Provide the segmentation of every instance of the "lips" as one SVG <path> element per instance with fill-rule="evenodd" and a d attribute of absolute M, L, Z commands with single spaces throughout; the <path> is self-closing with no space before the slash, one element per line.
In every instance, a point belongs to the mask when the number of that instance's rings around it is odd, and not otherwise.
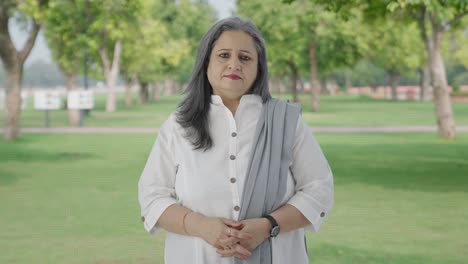
<path fill-rule="evenodd" d="M 229 75 L 224 75 L 224 77 L 234 80 L 238 80 L 241 79 L 240 76 L 239 76 L 235 74 L 231 74 Z"/>

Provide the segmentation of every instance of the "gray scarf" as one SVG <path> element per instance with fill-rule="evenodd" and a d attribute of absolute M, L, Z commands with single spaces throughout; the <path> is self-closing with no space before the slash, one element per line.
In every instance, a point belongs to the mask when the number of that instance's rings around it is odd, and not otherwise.
<path fill-rule="evenodd" d="M 258 218 L 271 213 L 282 205 L 281 203 L 286 191 L 286 182 L 290 164 L 292 160 L 292 150 L 297 121 L 302 109 L 297 105 L 291 104 L 283 100 L 271 99 L 263 104 L 261 114 L 258 121 L 251 152 L 251 157 L 247 172 L 241 204 L 240 219 Z M 245 261 L 236 258 L 236 264 L 272 264 L 271 239 L 266 240 L 253 251 L 251 256 Z"/>

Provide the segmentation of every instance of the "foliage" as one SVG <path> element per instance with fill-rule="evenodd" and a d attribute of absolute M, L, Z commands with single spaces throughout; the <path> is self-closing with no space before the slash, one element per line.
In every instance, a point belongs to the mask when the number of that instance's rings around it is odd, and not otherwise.
<path fill-rule="evenodd" d="M 328 74 L 337 69 L 353 65 L 362 55 L 366 49 L 366 33 L 358 27 L 360 16 L 356 9 L 347 21 L 328 11 L 322 6 L 311 1 L 296 1 L 290 4 L 280 3 L 271 0 L 269 1 L 242 1 L 239 5 L 239 13 L 251 19 L 259 28 L 264 35 L 267 43 L 268 57 L 272 73 L 276 75 L 283 75 L 287 70 L 288 64 L 294 63 L 302 74 L 309 75 L 309 47 L 312 42 L 316 43 L 316 47 L 319 74 L 323 76 Z"/>
<path fill-rule="evenodd" d="M 372 38 L 368 55 L 369 57 L 375 64 L 380 66 L 390 73 L 398 75 L 404 75 L 408 76 L 410 74 L 423 63 L 424 53 L 424 47 L 418 33 L 418 29 L 416 23 L 407 23 L 406 25 L 398 21 L 386 19 L 376 22 L 369 27 L 369 31 L 372 32 Z"/>
<path fill-rule="evenodd" d="M 63 71 L 68 74 L 77 73 L 80 65 L 84 60 L 85 47 L 87 46 L 88 38 L 86 32 L 87 22 L 88 24 L 86 13 L 86 2 L 83 0 L 76 0 L 74 1 L 52 1 L 50 4 L 50 9 L 45 30 L 45 34 L 54 59 Z"/>
<path fill-rule="evenodd" d="M 179 1 L 157 1 L 157 5 L 152 11 L 154 17 L 162 21 L 167 27 L 169 35 L 169 40 L 175 44 L 173 48 L 169 51 L 167 56 L 174 58 L 172 64 L 169 57 L 163 61 L 163 72 L 166 77 L 173 78 L 184 82 L 188 80 L 190 76 L 199 44 L 204 34 L 216 20 L 216 13 L 212 6 L 209 5 L 207 1 L 196 1 L 183 0 Z"/>

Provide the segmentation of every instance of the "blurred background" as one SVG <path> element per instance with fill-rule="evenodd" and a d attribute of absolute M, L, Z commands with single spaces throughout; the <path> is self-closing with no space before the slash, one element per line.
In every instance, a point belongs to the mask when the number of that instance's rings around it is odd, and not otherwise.
<path fill-rule="evenodd" d="M 3 138 L 0 142 L 0 263 L 163 263 L 165 233 L 149 236 L 141 225 L 137 197 L 137 182 L 160 126 L 180 101 L 190 76 L 199 42 L 211 25 L 224 17 L 238 15 L 252 20 L 264 35 L 269 66 L 269 86 L 274 97 L 288 99 L 302 104 L 304 118 L 314 132 L 335 174 L 335 207 L 320 232 L 307 235 L 310 263 L 467 263 L 468 189 L 468 0 L 282 0 L 193 1 L 185 0 L 0 0 L 0 103 Z"/>

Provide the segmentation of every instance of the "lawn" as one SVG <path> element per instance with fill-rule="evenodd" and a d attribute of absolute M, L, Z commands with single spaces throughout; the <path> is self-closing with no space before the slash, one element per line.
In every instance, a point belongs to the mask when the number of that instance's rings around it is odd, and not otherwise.
<path fill-rule="evenodd" d="M 68 264 L 99 263 L 162 263 L 164 234 L 149 236 L 141 226 L 137 198 L 137 181 L 156 135 L 29 135 L 16 142 L 0 141 L 0 263 L 64 263 Z M 462 132 L 455 141 L 446 141 L 438 138 L 432 133 L 356 134 L 321 134 L 316 135 L 334 171 L 336 205 L 320 232 L 308 235 L 308 241 L 311 263 L 398 263 L 405 264 L 468 263 L 468 258 L 468 202 L 468 134 Z"/>
<path fill-rule="evenodd" d="M 310 112 L 310 95 L 300 95 L 300 101 L 303 105 L 303 116 L 310 126 L 386 126 L 427 125 L 435 126 L 434 105 L 430 102 L 413 102 L 378 100 L 367 97 L 344 95 L 332 97 L 328 96 L 321 96 L 321 109 L 319 113 Z M 161 101 L 156 103 L 152 102 L 144 105 L 136 105 L 130 109 L 125 107 L 123 94 L 118 94 L 118 110 L 114 113 L 105 113 L 105 96 L 97 93 L 95 109 L 84 120 L 84 126 L 105 127 L 158 127 L 176 107 L 181 98 L 180 96 L 168 96 L 162 97 Z M 22 112 L 21 121 L 21 127 L 44 127 L 45 112 L 32 109 L 32 99 L 30 98 L 28 108 Z M 454 103 L 453 107 L 455 119 L 458 125 L 468 125 L 468 103 Z M 65 109 L 56 111 L 50 111 L 51 127 L 60 127 L 67 126 L 67 115 Z M 289 94 L 276 97 L 289 98 Z M 1 121 L 4 116 L 0 116 Z"/>

